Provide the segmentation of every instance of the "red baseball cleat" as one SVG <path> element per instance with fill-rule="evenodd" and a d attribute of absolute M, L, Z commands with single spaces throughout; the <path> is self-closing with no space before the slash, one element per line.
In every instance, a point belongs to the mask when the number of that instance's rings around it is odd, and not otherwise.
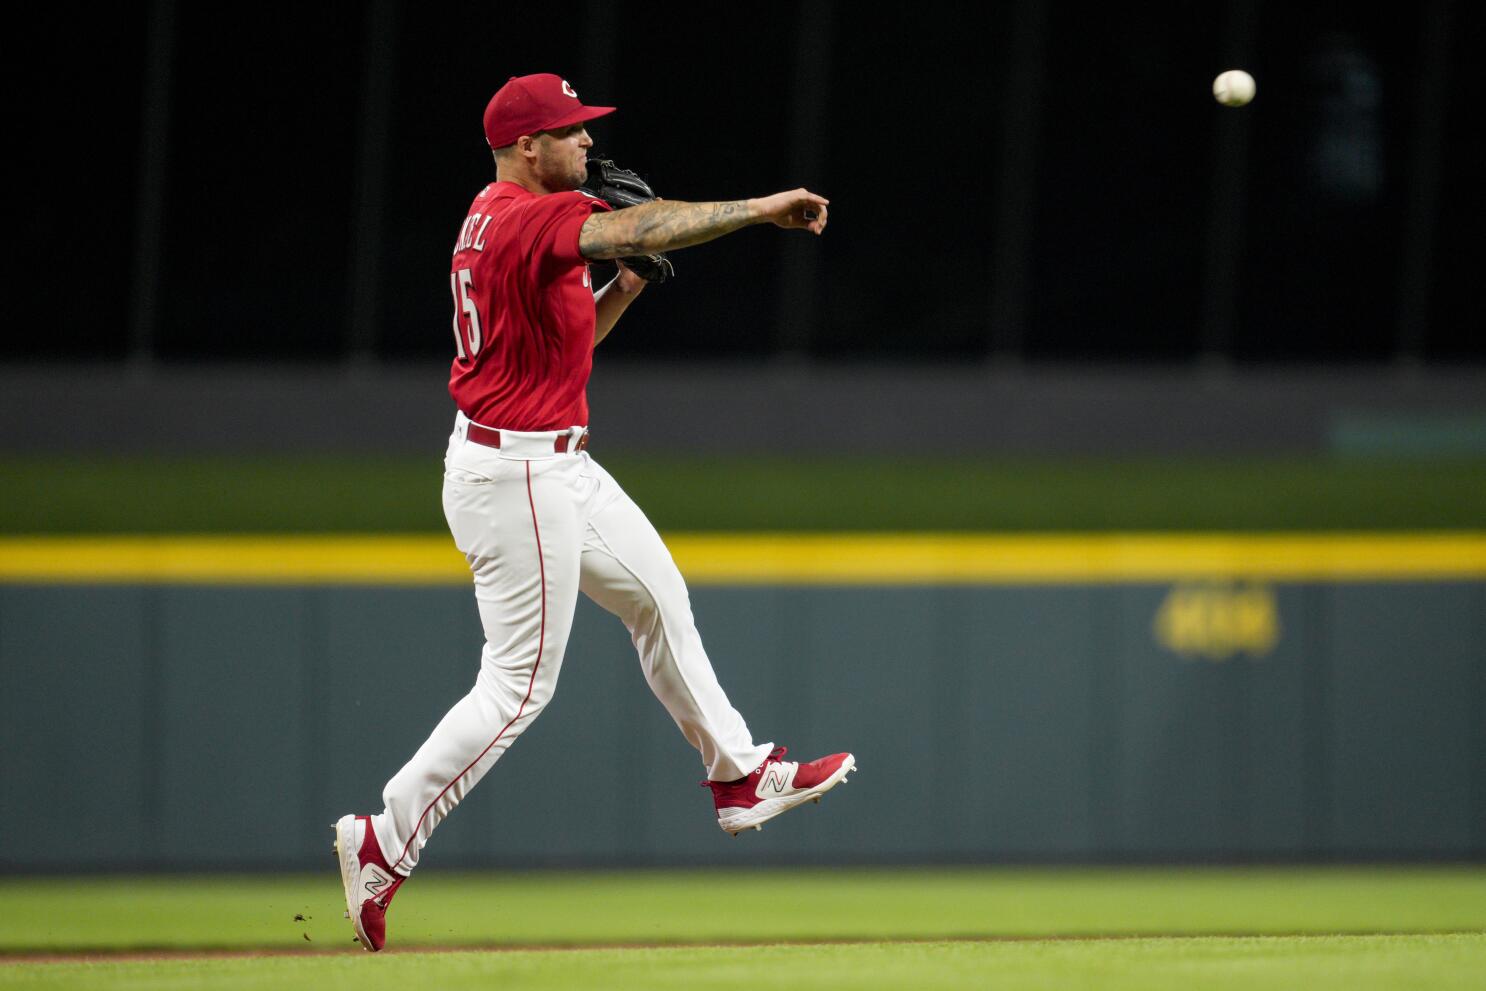
<path fill-rule="evenodd" d="M 368 816 L 345 815 L 334 826 L 337 835 L 335 846 L 339 859 L 347 906 L 346 917 L 351 919 L 358 939 L 366 950 L 376 952 L 384 947 L 386 939 L 386 911 L 391 899 L 406 877 L 393 871 L 384 858 Z"/>
<path fill-rule="evenodd" d="M 720 828 L 736 837 L 743 829 L 760 829 L 763 823 L 807 801 L 816 801 L 838 783 L 846 781 L 846 775 L 855 769 L 855 759 L 851 753 L 838 753 L 804 764 L 782 761 L 788 748 L 778 746 L 754 772 L 743 778 L 731 782 L 703 781 L 702 785 L 712 789 Z"/>

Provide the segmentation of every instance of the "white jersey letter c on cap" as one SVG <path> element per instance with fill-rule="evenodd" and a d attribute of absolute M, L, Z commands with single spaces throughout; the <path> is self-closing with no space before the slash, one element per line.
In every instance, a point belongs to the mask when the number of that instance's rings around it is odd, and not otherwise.
<path fill-rule="evenodd" d="M 571 86 L 567 80 L 562 80 L 561 85 L 562 93 L 576 99 L 577 95 L 575 91 Z"/>

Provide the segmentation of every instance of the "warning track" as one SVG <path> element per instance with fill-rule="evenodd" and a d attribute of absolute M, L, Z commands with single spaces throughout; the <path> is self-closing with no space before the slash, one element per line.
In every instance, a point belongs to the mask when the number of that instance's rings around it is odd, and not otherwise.
<path fill-rule="evenodd" d="M 1342 937 L 1486 936 L 1477 930 L 1427 932 L 1363 931 L 1325 933 L 1245 933 L 1241 932 L 1030 935 L 953 935 L 905 939 L 845 939 L 708 942 L 470 945 L 412 945 L 385 949 L 378 956 L 445 954 L 579 953 L 592 951 L 734 949 L 764 946 L 805 947 L 1003 943 L 1083 943 L 1088 942 L 1199 941 L 1217 939 L 1286 940 L 1323 940 Z M 59 964 L 128 962 L 229 960 L 294 957 L 300 958 L 360 954 L 349 937 L 347 946 L 203 948 L 190 949 L 157 947 L 0 952 L 0 967 L 23 964 Z"/>

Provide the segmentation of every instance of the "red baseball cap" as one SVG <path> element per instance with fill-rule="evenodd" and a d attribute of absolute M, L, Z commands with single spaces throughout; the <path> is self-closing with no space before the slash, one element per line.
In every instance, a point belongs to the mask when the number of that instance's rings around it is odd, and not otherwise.
<path fill-rule="evenodd" d="M 512 78 L 493 95 L 484 113 L 484 130 L 491 149 L 501 148 L 513 143 L 521 136 L 568 126 L 612 113 L 617 108 L 583 106 L 569 82 L 554 74 L 542 73 Z"/>

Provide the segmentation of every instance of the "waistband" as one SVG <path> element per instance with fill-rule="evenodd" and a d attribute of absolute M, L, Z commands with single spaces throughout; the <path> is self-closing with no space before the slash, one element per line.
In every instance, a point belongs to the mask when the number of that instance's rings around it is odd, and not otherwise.
<path fill-rule="evenodd" d="M 550 457 L 555 454 L 576 453 L 588 446 L 588 427 L 576 426 L 558 431 L 515 431 L 491 427 L 471 420 L 461 412 L 457 412 L 455 423 L 455 434 L 472 443 L 500 450 L 503 456 L 518 459 L 530 459 Z"/>

